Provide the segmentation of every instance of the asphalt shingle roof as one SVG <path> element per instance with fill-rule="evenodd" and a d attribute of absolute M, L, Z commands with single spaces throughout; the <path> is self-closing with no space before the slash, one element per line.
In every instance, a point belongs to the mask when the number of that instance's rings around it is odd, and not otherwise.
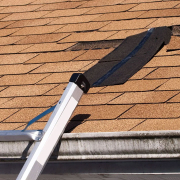
<path fill-rule="evenodd" d="M 154 27 L 180 25 L 180 0 L 171 1 L 167 0 L 93 0 L 87 1 L 83 0 L 0 0 L 0 117 L 0 130 L 4 130 L 23 129 L 28 121 L 51 106 L 55 105 L 67 84 L 70 77 L 74 72 L 84 72 L 94 65 L 102 58 L 111 52 L 116 47 L 110 47 L 102 46 L 101 49 L 80 49 L 72 52 L 72 47 L 76 46 L 78 42 L 88 42 L 106 40 L 122 40 L 129 36 L 143 32 L 150 28 Z M 178 30 L 174 31 L 170 43 L 162 48 L 149 63 L 148 63 L 124 84 L 113 86 L 91 88 L 88 94 L 83 96 L 79 104 L 72 117 L 72 121 L 67 128 L 68 132 L 93 132 L 155 130 L 176 130 L 180 129 L 180 45 L 180 37 L 178 37 Z M 31 125 L 28 129 L 42 129 L 50 115 Z"/>

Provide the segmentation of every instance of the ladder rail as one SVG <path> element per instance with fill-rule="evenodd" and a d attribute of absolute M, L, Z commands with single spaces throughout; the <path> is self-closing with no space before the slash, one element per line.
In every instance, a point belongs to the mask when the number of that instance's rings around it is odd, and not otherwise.
<path fill-rule="evenodd" d="M 73 112 L 77 105 L 80 99 L 85 91 L 83 91 L 84 85 L 87 83 L 83 81 L 84 79 L 80 81 L 71 82 L 71 78 L 70 81 L 64 92 L 62 96 L 58 102 L 51 116 L 44 129 L 43 130 L 44 135 L 40 138 L 38 142 L 36 142 L 34 147 L 23 167 L 16 180 L 36 180 L 39 176 L 44 168 L 48 160 L 57 144 L 63 133 Z M 78 76 L 77 79 L 81 79 L 81 75 L 80 78 Z M 83 85 L 81 89 L 81 87 L 82 83 Z"/>

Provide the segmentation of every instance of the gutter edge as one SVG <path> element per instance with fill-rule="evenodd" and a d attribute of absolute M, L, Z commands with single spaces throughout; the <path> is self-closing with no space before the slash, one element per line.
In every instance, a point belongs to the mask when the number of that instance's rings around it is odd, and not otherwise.
<path fill-rule="evenodd" d="M 63 135 L 61 140 L 56 147 L 50 159 L 57 160 L 94 160 L 127 159 L 157 159 L 180 158 L 180 130 L 172 130 L 170 131 L 146 131 L 124 132 L 109 132 L 87 133 L 66 133 Z M 0 160 L 25 160 L 28 156 L 32 149 L 34 145 L 34 141 L 20 141 L 16 142 L 0 142 Z"/>

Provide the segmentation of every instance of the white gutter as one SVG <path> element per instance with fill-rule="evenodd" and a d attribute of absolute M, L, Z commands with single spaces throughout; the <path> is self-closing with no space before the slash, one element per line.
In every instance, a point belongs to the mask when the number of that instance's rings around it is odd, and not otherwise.
<path fill-rule="evenodd" d="M 53 154 L 52 158 L 63 160 L 103 160 L 128 159 L 161 158 L 180 158 L 180 131 L 178 130 L 176 131 L 149 131 L 127 132 L 116 132 L 94 133 L 72 133 L 64 134 L 62 138 L 60 147 L 60 149 L 58 145 Z M 32 149 L 33 145 L 33 141 L 20 141 L 14 142 L 0 142 L 0 159 L 25 159 L 29 153 Z"/>

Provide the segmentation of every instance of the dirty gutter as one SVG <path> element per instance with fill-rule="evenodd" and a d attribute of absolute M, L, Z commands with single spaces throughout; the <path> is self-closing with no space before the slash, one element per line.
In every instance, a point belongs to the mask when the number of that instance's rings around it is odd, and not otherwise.
<path fill-rule="evenodd" d="M 116 132 L 94 133 L 70 133 L 64 134 L 61 141 L 55 149 L 51 159 L 66 160 L 98 160 L 133 159 L 166 158 L 180 158 L 180 131 L 178 130 L 176 131 L 149 131 L 127 132 Z M 18 141 L 14 142 L 10 141 L 8 142 L 0 142 L 0 159 L 6 160 L 10 159 L 23 160 L 28 156 L 32 149 L 34 145 L 34 141 Z"/>

